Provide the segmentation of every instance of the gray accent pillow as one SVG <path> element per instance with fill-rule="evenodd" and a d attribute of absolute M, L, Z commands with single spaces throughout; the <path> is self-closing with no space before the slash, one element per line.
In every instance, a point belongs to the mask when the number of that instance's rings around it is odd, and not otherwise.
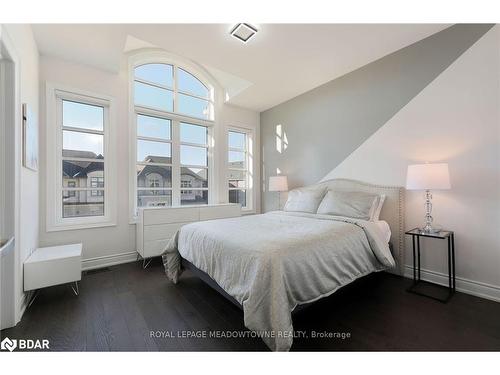
<path fill-rule="evenodd" d="M 325 194 L 326 189 L 322 187 L 323 188 L 302 188 L 291 190 L 288 194 L 288 198 L 286 203 L 284 207 L 284 211 L 297 212 L 316 213 L 321 202 Z"/>
<path fill-rule="evenodd" d="M 354 192 L 329 190 L 319 205 L 317 213 L 322 214 L 348 217 L 365 220 L 370 220 L 372 211 L 375 204 L 378 204 L 378 195 L 361 192 Z"/>

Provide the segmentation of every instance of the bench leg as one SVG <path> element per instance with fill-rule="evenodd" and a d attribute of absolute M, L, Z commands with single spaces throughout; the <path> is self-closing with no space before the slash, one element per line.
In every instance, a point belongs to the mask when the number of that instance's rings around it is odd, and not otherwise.
<path fill-rule="evenodd" d="M 75 285 L 73 286 L 72 284 L 71 287 L 75 295 L 78 296 L 79 294 L 78 281 L 75 281 L 74 283 Z"/>
<path fill-rule="evenodd" d="M 28 304 L 27 309 L 33 304 L 35 300 L 38 295 L 39 290 L 37 289 L 36 289 L 33 294 Z"/>

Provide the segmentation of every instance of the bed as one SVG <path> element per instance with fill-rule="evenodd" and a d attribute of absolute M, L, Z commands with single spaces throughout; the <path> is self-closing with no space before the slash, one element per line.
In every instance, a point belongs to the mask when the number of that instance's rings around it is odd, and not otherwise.
<path fill-rule="evenodd" d="M 371 193 L 386 195 L 379 220 L 386 222 L 390 229 L 390 247 L 377 222 L 315 213 L 275 211 L 263 214 L 194 223 L 182 227 L 170 242 L 163 256 L 166 274 L 172 282 L 177 283 L 183 268 L 188 268 L 243 310 L 245 326 L 259 335 L 272 351 L 288 351 L 293 343 L 292 312 L 301 306 L 330 295 L 340 288 L 359 278 L 374 272 L 385 271 L 401 274 L 403 265 L 403 216 L 404 190 L 399 187 L 381 186 L 345 179 L 335 179 L 312 185 L 312 189 L 334 189 L 338 191 Z"/>

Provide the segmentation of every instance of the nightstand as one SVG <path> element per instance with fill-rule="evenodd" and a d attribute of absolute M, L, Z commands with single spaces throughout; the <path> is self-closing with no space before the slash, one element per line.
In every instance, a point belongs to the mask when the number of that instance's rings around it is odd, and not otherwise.
<path fill-rule="evenodd" d="M 81 279 L 81 265 L 82 243 L 50 247 L 36 249 L 28 258 L 24 263 L 24 291 L 36 290 L 29 303 L 28 308 L 33 303 L 37 295 L 38 289 L 68 283 L 75 283 L 71 287 L 76 296 L 79 294 L 78 287 L 78 283 Z"/>
<path fill-rule="evenodd" d="M 454 232 L 443 230 L 433 233 L 422 232 L 419 228 L 415 228 L 404 233 L 412 236 L 413 254 L 413 284 L 408 290 L 409 292 L 428 297 L 439 301 L 445 303 L 451 298 L 455 291 L 455 259 L 454 236 Z M 443 240 L 447 240 L 448 250 L 448 254 L 447 258 L 448 262 L 448 287 L 444 287 L 440 285 L 424 281 L 421 281 L 420 275 L 421 271 L 420 262 L 420 237 L 424 237 Z M 443 295 L 443 291 L 447 292 Z M 436 293 L 437 290 L 439 294 Z"/>

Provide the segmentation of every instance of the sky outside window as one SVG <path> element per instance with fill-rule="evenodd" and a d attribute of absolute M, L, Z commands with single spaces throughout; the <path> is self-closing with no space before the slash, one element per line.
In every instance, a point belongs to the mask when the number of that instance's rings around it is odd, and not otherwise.
<path fill-rule="evenodd" d="M 72 150 L 92 152 L 97 156 L 99 155 L 103 155 L 103 135 L 96 134 L 92 134 L 63 130 L 63 150 Z"/>
<path fill-rule="evenodd" d="M 102 107 L 69 101 L 63 99 L 63 126 L 93 130 L 103 131 L 104 113 L 104 108 Z"/>

